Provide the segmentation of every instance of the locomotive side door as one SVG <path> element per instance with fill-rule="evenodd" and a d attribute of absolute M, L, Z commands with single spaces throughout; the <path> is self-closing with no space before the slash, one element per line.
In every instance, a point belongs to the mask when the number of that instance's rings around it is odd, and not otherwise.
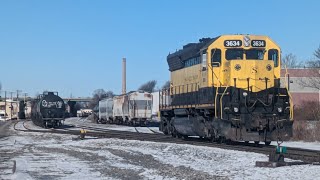
<path fill-rule="evenodd" d="M 218 87 L 216 86 L 221 86 L 222 82 L 221 82 L 222 80 L 220 76 L 221 68 L 221 50 L 217 48 L 213 48 L 215 49 L 211 49 L 209 55 L 210 53 L 210 58 L 211 75 L 211 81 L 210 85 L 213 86 Z"/>
<path fill-rule="evenodd" d="M 205 87 L 207 87 L 208 77 L 208 67 L 207 54 L 206 50 L 202 50 L 201 55 L 201 62 L 199 84 L 200 88 Z"/>

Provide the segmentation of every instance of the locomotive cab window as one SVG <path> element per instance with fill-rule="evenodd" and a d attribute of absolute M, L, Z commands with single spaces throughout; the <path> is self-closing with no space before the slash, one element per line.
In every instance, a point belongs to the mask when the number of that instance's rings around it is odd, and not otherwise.
<path fill-rule="evenodd" d="M 248 60 L 262 60 L 264 59 L 264 55 L 265 51 L 264 49 L 250 49 L 245 51 L 247 61 Z"/>
<path fill-rule="evenodd" d="M 184 67 L 190 67 L 195 65 L 200 64 L 200 57 L 198 56 L 199 57 L 194 57 L 186 60 L 184 63 Z"/>
<path fill-rule="evenodd" d="M 278 67 L 279 56 L 278 51 L 277 49 L 270 49 L 268 52 L 268 60 L 270 60 L 274 61 L 274 67 Z"/>
<path fill-rule="evenodd" d="M 244 50 L 242 49 L 238 49 L 239 48 L 235 49 L 227 49 L 226 52 L 226 59 L 229 60 L 242 60 L 243 58 Z"/>
<path fill-rule="evenodd" d="M 206 71 L 207 63 L 207 55 L 208 54 L 204 53 L 202 55 L 202 71 Z"/>
<path fill-rule="evenodd" d="M 211 61 L 212 67 L 219 67 L 221 63 L 221 50 L 219 49 L 212 49 L 211 52 Z"/>

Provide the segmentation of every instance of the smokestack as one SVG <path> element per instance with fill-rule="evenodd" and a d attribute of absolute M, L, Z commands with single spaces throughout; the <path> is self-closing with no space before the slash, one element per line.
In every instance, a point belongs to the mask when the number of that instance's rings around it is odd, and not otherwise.
<path fill-rule="evenodd" d="M 122 94 L 125 94 L 126 92 L 126 58 L 123 58 L 122 65 Z"/>

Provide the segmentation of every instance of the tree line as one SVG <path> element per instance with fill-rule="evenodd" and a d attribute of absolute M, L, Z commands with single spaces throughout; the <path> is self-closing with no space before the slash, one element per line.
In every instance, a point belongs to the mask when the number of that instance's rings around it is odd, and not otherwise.
<path fill-rule="evenodd" d="M 311 60 L 303 61 L 297 59 L 296 55 L 295 55 L 292 53 L 287 54 L 282 57 L 281 60 L 281 67 L 284 68 L 320 68 L 320 46 L 314 51 L 313 56 L 315 57 Z"/>

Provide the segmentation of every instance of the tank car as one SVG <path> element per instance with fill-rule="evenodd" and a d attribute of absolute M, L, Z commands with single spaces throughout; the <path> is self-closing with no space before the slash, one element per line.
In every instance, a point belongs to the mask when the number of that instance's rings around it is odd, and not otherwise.
<path fill-rule="evenodd" d="M 58 93 L 52 92 L 44 92 L 44 93 L 38 96 L 34 101 L 32 105 L 31 115 L 31 119 L 33 123 L 39 126 L 47 128 L 50 127 L 54 128 L 58 127 L 62 125 L 62 121 L 64 121 L 66 108 L 63 99 L 58 96 Z"/>
<path fill-rule="evenodd" d="M 160 111 L 161 117 L 160 130 L 167 134 L 174 136 L 198 136 L 220 141 L 254 141 L 258 143 L 261 141 L 269 145 L 271 141 L 288 140 L 292 135 L 293 113 L 293 106 L 291 97 L 286 84 L 280 85 L 280 74 L 281 66 L 280 47 L 272 40 L 268 36 L 250 35 L 223 35 L 215 38 L 203 38 L 197 43 L 191 43 L 186 45 L 180 50 L 167 56 L 167 60 L 171 77 L 169 89 L 162 91 L 160 98 Z"/>

